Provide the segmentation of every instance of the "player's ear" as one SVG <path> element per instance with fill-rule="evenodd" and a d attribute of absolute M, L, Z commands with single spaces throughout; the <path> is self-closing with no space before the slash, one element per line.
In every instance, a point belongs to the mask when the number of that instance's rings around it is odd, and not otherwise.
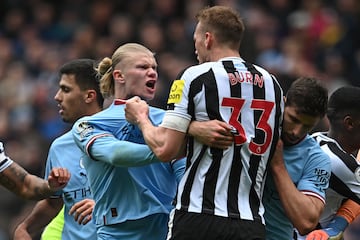
<path fill-rule="evenodd" d="M 351 130 L 355 128 L 359 125 L 357 121 L 353 118 L 354 117 L 350 115 L 346 115 L 343 119 L 343 123 L 346 129 L 350 131 Z"/>
<path fill-rule="evenodd" d="M 96 101 L 97 94 L 95 90 L 87 90 L 87 93 L 85 97 L 85 102 L 87 103 L 91 103 L 92 101 Z"/>
<path fill-rule="evenodd" d="M 205 35 L 205 44 L 204 42 L 206 49 L 210 49 L 212 45 L 214 40 L 213 37 L 214 37 L 210 32 L 206 32 Z"/>
<path fill-rule="evenodd" d="M 115 70 L 113 72 L 113 77 L 115 81 L 124 82 L 124 76 L 121 70 L 119 69 Z"/>

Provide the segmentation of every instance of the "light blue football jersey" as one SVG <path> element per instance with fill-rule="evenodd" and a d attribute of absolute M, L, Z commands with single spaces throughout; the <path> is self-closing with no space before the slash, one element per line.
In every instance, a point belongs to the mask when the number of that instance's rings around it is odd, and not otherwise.
<path fill-rule="evenodd" d="M 63 167 L 68 169 L 71 174 L 70 180 L 64 188 L 56 193 L 51 197 L 63 197 L 65 210 L 64 219 L 64 225 L 62 233 L 62 239 L 86 239 L 88 240 L 97 239 L 95 222 L 90 222 L 85 225 L 80 224 L 75 221 L 73 216 L 68 214 L 69 211 L 73 204 L 87 198 L 92 198 L 90 187 L 86 171 L 82 163 L 82 153 L 75 143 L 71 132 L 69 131 L 53 141 L 49 150 L 45 173 L 45 179 L 47 179 L 52 168 L 57 167 Z"/>
<path fill-rule="evenodd" d="M 185 167 L 185 158 L 172 163 L 161 163 L 145 143 L 140 129 L 136 126 L 127 122 L 125 118 L 124 107 L 115 100 L 108 108 L 94 115 L 82 118 L 74 124 L 72 131 L 76 143 L 84 151 L 83 162 L 86 169 L 96 204 L 94 210 L 93 215 L 97 225 L 99 235 L 105 235 L 107 239 L 115 239 L 124 235 L 127 231 L 133 233 L 125 239 L 165 239 L 167 231 L 167 220 L 170 211 L 173 207 L 172 202 L 176 194 L 177 184 L 183 174 Z M 163 110 L 150 107 L 149 117 L 155 126 L 160 124 L 164 114 Z M 149 223 L 140 228 L 138 222 L 130 220 L 143 220 Z M 163 221 L 158 220 L 159 214 L 163 215 Z M 151 218 L 152 216 L 157 219 L 154 224 Z M 148 232 L 153 233 L 150 237 Z"/>
<path fill-rule="evenodd" d="M 286 168 L 293 182 L 296 186 L 298 190 L 307 195 L 311 195 L 317 197 L 325 202 L 325 190 L 328 188 L 331 171 L 330 159 L 327 154 L 323 151 L 315 140 L 308 135 L 296 145 L 290 146 L 284 146 L 283 155 Z M 272 177 L 271 172 L 268 172 L 264 191 L 263 202 L 265 208 L 266 236 L 266 240 L 288 240 L 293 238 L 293 225 L 287 217 L 282 206 L 275 184 Z"/>

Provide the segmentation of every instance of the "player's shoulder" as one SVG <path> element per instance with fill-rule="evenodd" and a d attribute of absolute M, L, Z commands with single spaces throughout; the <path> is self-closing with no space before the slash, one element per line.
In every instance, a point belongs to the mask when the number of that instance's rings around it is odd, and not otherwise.
<path fill-rule="evenodd" d="M 150 113 L 157 114 L 159 113 L 160 114 L 165 112 L 165 110 L 157 107 L 151 106 L 149 108 Z"/>
<path fill-rule="evenodd" d="M 322 155 L 327 156 L 327 154 L 322 150 L 320 145 L 317 141 L 316 138 L 312 137 L 312 135 L 307 135 L 304 140 L 304 144 L 301 146 L 304 150 L 306 149 L 311 153 L 318 153 Z"/>
<path fill-rule="evenodd" d="M 209 69 L 218 65 L 218 62 L 204 62 L 206 63 L 197 64 L 199 65 L 194 65 L 190 66 L 183 71 L 183 74 L 202 74 L 204 72 L 209 71 Z"/>
<path fill-rule="evenodd" d="M 84 116 L 78 119 L 74 124 L 72 128 L 74 130 L 82 129 L 87 126 L 99 124 L 101 124 L 106 117 L 104 116 L 109 115 L 106 110 L 101 111 L 90 116 Z"/>
<path fill-rule="evenodd" d="M 150 106 L 149 109 L 149 117 L 154 124 L 157 125 L 161 123 L 165 113 L 165 110 L 160 108 Z"/>
<path fill-rule="evenodd" d="M 51 144 L 50 148 L 55 148 L 63 146 L 63 145 L 72 144 L 74 141 L 70 130 L 68 131 L 54 139 L 52 143 Z"/>

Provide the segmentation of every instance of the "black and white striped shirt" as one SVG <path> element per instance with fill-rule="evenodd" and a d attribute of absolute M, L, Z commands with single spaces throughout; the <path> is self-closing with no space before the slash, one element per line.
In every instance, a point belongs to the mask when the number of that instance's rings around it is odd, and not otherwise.
<path fill-rule="evenodd" d="M 216 119 L 225 121 L 233 126 L 235 131 L 234 144 L 231 148 L 224 150 L 207 147 L 191 137 L 188 142 L 187 169 L 182 180 L 179 185 L 176 208 L 186 211 L 198 213 L 204 213 L 219 216 L 252 220 L 264 223 L 262 215 L 264 211 L 261 201 L 262 196 L 264 179 L 268 162 L 272 155 L 280 133 L 279 128 L 283 111 L 283 92 L 275 78 L 264 69 L 246 62 L 240 58 L 233 57 L 221 59 L 217 62 L 210 62 L 191 67 L 185 70 L 179 79 L 174 81 L 169 95 L 167 115 L 180 119 L 188 118 L 192 120 L 203 121 Z"/>
<path fill-rule="evenodd" d="M 13 162 L 11 159 L 7 158 L 3 159 L 0 163 L 0 172 L 4 171 L 4 170 L 10 166 Z"/>
<path fill-rule="evenodd" d="M 326 203 L 324 211 L 321 216 L 320 220 L 321 226 L 326 226 L 335 215 L 343 200 L 349 198 L 360 204 L 360 166 L 355 157 L 352 155 L 344 151 L 341 147 L 334 139 L 330 138 L 324 133 L 314 133 L 313 136 L 320 145 L 323 150 L 329 155 L 331 162 L 331 174 L 329 186 L 326 192 Z"/>

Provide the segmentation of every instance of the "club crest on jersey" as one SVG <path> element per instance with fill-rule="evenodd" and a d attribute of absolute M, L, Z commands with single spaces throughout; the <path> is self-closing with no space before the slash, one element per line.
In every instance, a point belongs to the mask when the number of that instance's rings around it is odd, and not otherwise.
<path fill-rule="evenodd" d="M 185 84 L 185 80 L 175 80 L 172 85 L 171 87 L 169 96 L 168 101 L 167 103 L 170 104 L 179 103 L 181 101 L 183 89 Z"/>
<path fill-rule="evenodd" d="M 86 122 L 80 122 L 77 126 L 76 128 L 78 132 L 79 133 L 81 138 L 83 138 L 89 135 L 94 129 L 91 125 L 87 124 L 89 123 L 85 121 Z"/>
<path fill-rule="evenodd" d="M 359 182 L 360 182 L 360 167 L 357 167 L 354 172 L 356 180 Z"/>

